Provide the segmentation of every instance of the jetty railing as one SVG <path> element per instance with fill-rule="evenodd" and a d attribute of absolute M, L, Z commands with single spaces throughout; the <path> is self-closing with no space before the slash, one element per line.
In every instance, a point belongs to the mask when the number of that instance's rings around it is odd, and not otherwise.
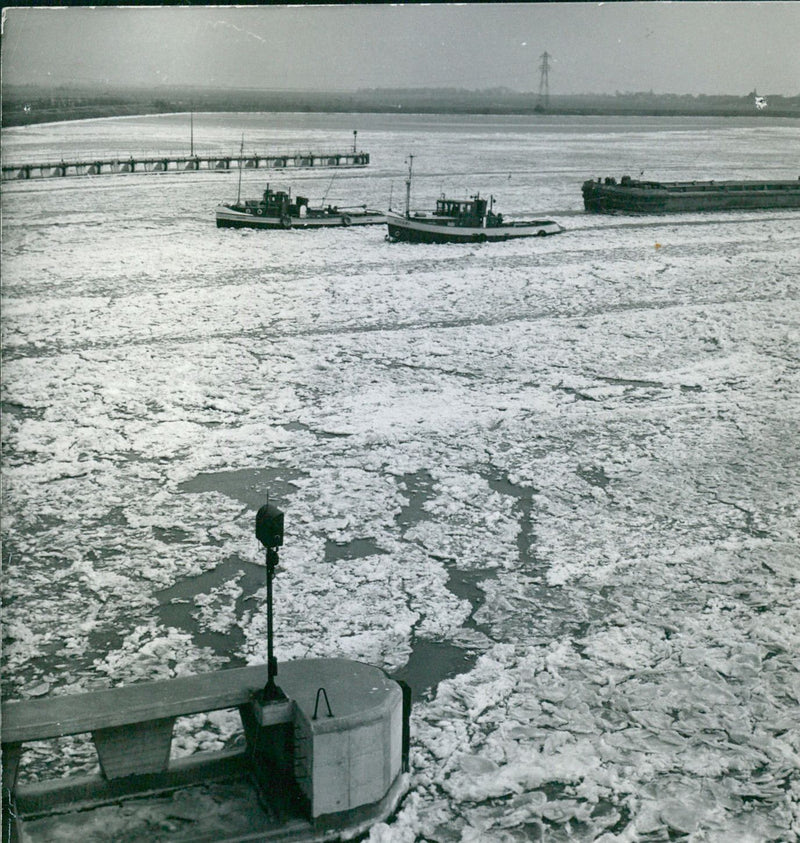
<path fill-rule="evenodd" d="M 155 682 L 139 683 L 81 694 L 3 703 L 2 708 L 2 745 L 3 787 L 14 791 L 24 743 L 86 733 L 92 734 L 103 774 L 109 779 L 135 774 L 163 772 L 168 768 L 173 725 L 177 717 L 246 705 L 266 680 L 266 666 L 255 666 Z M 291 713 L 283 713 L 291 721 Z"/>
<path fill-rule="evenodd" d="M 130 154 L 111 157 L 83 157 L 79 159 L 41 160 L 31 160 L 21 163 L 2 163 L 2 180 L 22 180 L 43 178 L 131 173 L 206 171 L 225 171 L 238 168 L 253 169 L 355 168 L 368 166 L 370 159 L 369 153 L 352 151 L 344 152 L 318 152 L 310 151 L 286 153 L 247 153 L 230 155 L 219 153 L 190 154 L 182 153 L 154 153 L 139 155 Z"/>

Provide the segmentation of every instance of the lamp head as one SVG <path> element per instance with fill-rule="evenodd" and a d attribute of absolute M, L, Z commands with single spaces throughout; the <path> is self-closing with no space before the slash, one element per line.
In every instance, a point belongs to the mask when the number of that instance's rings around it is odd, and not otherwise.
<path fill-rule="evenodd" d="M 257 538 L 265 548 L 270 549 L 282 546 L 284 533 L 284 513 L 274 505 L 267 503 L 260 508 L 257 513 L 255 530 Z"/>

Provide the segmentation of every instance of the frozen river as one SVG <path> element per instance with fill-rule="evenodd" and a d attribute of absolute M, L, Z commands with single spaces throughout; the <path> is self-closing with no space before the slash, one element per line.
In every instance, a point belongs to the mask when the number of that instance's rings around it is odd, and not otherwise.
<path fill-rule="evenodd" d="M 213 205 L 237 193 L 237 173 L 167 173 L 5 182 L 2 196 L 3 690 L 5 698 L 38 697 L 266 660 L 263 557 L 253 533 L 255 512 L 267 495 L 286 512 L 287 536 L 275 585 L 278 659 L 343 656 L 380 665 L 413 684 L 412 789 L 394 823 L 372 830 L 375 841 L 791 841 L 800 833 L 800 558 L 800 211 L 643 217 L 584 217 L 579 186 L 586 177 L 645 173 L 649 178 L 797 178 L 799 121 L 630 118 L 525 118 L 347 115 L 195 115 L 195 150 L 260 150 L 349 149 L 353 128 L 373 163 L 362 171 L 244 172 L 242 195 L 256 196 L 266 183 L 339 205 L 402 206 L 407 153 L 415 155 L 412 205 L 427 206 L 439 195 L 493 194 L 503 216 L 549 214 L 568 230 L 558 237 L 467 246 L 389 244 L 383 228 L 271 233 L 215 229 Z M 5 160 L 177 149 L 188 143 L 187 119 L 167 116 L 28 127 L 2 133 Z M 175 753 L 234 744 L 238 717 L 219 714 L 179 720 Z M 89 769 L 91 746 L 72 739 L 31 748 L 23 775 Z"/>

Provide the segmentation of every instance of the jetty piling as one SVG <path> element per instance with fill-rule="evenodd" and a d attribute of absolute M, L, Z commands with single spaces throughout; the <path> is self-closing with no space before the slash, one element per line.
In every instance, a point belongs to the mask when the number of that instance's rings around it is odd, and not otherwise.
<path fill-rule="evenodd" d="M 55 161 L 27 162 L 2 164 L 2 180 L 22 180 L 61 176 L 109 175 L 127 172 L 206 171 L 227 170 L 241 166 L 251 169 L 304 168 L 355 168 L 368 166 L 370 162 L 370 153 L 355 150 L 351 151 L 343 152 L 315 152 L 266 154 L 254 153 L 230 156 L 221 154 L 189 154 L 132 156 L 123 163 L 119 158 L 87 159 L 75 159 Z"/>

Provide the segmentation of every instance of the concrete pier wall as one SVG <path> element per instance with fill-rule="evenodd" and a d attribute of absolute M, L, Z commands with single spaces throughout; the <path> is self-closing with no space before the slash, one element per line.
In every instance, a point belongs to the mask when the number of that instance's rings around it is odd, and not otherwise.
<path fill-rule="evenodd" d="M 239 707 L 247 745 L 236 759 L 220 756 L 218 765 L 212 752 L 203 762 L 210 778 L 219 777 L 219 764 L 227 770 L 233 761 L 250 769 L 267 793 L 281 782 L 294 793 L 316 840 L 325 829 L 365 827 L 391 813 L 407 787 L 408 727 L 410 704 L 409 691 L 376 667 L 344 659 L 312 659 L 281 663 L 276 679 L 283 696 L 264 702 L 262 693 L 268 672 L 263 665 L 148 683 L 139 683 L 83 694 L 4 703 L 2 707 L 3 793 L 12 801 L 21 825 L 27 816 L 72 814 L 128 798 L 136 800 L 171 791 L 190 780 L 202 783 L 202 773 L 169 759 L 175 717 L 206 711 Z M 92 735 L 103 775 L 80 779 L 71 777 L 28 785 L 17 782 L 20 759 L 28 742 L 87 732 Z"/>
<path fill-rule="evenodd" d="M 284 681 L 298 703 L 295 709 L 294 775 L 298 785 L 309 801 L 311 816 L 315 818 L 356 808 L 379 801 L 388 791 L 402 769 L 403 697 L 400 686 L 373 668 L 343 660 L 320 660 L 311 685 L 305 677 L 301 688 L 296 685 L 298 677 L 290 676 Z M 308 691 L 315 684 L 325 689 L 332 713 L 328 713 L 324 696 L 315 694 L 313 708 Z"/>

